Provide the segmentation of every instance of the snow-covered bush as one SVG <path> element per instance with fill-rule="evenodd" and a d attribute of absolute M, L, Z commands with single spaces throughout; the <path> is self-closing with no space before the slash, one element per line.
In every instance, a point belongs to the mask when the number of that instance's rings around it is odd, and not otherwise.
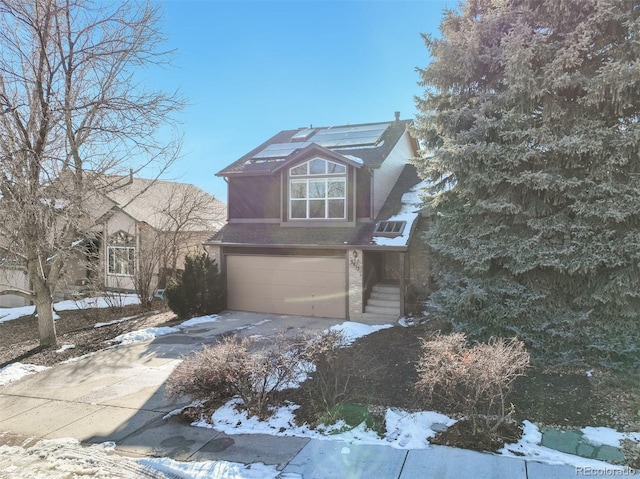
<path fill-rule="evenodd" d="M 523 375 L 530 359 L 529 353 L 525 350 L 524 343 L 515 338 L 509 340 L 492 338 L 486 343 L 479 343 L 473 346 L 468 346 L 466 337 L 462 332 L 448 335 L 437 334 L 422 340 L 422 354 L 416 366 L 418 377 L 415 387 L 418 394 L 429 401 L 437 396 L 459 410 L 472 423 L 474 435 L 478 430 L 479 422 L 484 421 L 483 433 L 492 433 L 504 422 L 509 420 L 514 411 L 513 407 L 505 404 L 506 395 L 516 378 Z"/>

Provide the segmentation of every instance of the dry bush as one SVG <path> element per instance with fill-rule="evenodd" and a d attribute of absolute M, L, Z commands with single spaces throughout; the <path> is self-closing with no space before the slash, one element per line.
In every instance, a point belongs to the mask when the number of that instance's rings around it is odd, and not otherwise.
<path fill-rule="evenodd" d="M 309 364 L 313 364 L 312 381 L 303 382 L 302 388 L 309 397 L 310 401 L 317 415 L 321 415 L 330 411 L 345 400 L 350 392 L 355 373 L 351 361 L 346 360 L 346 355 L 338 353 L 339 348 L 345 347 L 348 343 L 343 333 L 329 330 L 306 340 L 301 351 L 301 357 Z"/>
<path fill-rule="evenodd" d="M 269 416 L 269 407 L 275 402 L 275 393 L 296 381 L 302 368 L 299 348 L 287 342 L 283 335 L 259 347 L 256 340 L 252 338 L 240 338 L 236 336 L 229 336 L 224 338 L 217 344 L 211 346 L 207 345 L 183 360 L 167 381 L 167 394 L 171 397 L 189 396 L 193 399 L 221 404 L 234 397 L 240 397 L 248 413 L 263 418 Z"/>
<path fill-rule="evenodd" d="M 473 434 L 477 432 L 479 419 L 484 419 L 487 433 L 494 433 L 503 422 L 509 420 L 514 411 L 513 404 L 508 409 L 505 403 L 505 397 L 517 377 L 522 376 L 529 363 L 530 357 L 522 342 L 514 338 L 508 340 L 491 338 L 488 343 L 480 343 L 471 347 L 467 345 L 466 335 L 460 333 L 445 335 L 438 334 L 422 340 L 422 354 L 417 364 L 418 378 L 416 389 L 418 394 L 430 400 L 437 396 L 459 410 L 473 424 Z"/>

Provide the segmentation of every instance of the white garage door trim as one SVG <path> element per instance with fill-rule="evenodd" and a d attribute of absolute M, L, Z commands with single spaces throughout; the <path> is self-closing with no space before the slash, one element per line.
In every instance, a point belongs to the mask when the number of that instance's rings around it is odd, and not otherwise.
<path fill-rule="evenodd" d="M 227 308 L 236 310 L 337 318 L 345 318 L 347 309 L 347 292 L 346 261 L 344 257 L 298 256 L 276 256 L 227 254 L 226 259 L 227 285 Z"/>

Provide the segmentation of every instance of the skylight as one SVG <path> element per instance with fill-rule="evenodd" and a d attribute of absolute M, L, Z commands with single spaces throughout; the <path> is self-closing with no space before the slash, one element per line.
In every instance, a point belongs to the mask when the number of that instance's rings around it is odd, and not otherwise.
<path fill-rule="evenodd" d="M 301 130 L 295 134 L 291 137 L 291 140 L 296 141 L 305 140 L 315 133 L 316 129 L 311 128 L 307 128 Z"/>
<path fill-rule="evenodd" d="M 405 221 L 381 221 L 376 227 L 374 235 L 379 236 L 394 237 L 402 235 L 402 234 L 407 222 Z"/>

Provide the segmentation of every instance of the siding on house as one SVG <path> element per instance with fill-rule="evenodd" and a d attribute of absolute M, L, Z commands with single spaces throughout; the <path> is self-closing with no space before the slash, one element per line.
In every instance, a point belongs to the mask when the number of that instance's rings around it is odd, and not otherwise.
<path fill-rule="evenodd" d="M 229 178 L 228 190 L 228 214 L 230 223 L 234 220 L 261 219 L 280 219 L 280 209 L 281 187 L 280 175 L 273 176 L 233 177 Z"/>
<path fill-rule="evenodd" d="M 413 158 L 414 153 L 411 144 L 409 133 L 405 131 L 404 133 L 382 164 L 379 169 L 373 171 L 373 218 L 377 217 L 379 212 L 407 163 L 407 159 Z"/>
<path fill-rule="evenodd" d="M 20 268 L 0 268 L 0 290 L 4 291 L 8 289 L 16 288 L 28 290 L 30 285 L 26 271 Z M 19 295 L 0 295 L 0 307 L 7 307 L 5 308 L 25 306 L 31 303 Z"/>
<path fill-rule="evenodd" d="M 356 173 L 356 214 L 357 218 L 371 218 L 371 174 L 368 170 L 360 169 Z"/>

